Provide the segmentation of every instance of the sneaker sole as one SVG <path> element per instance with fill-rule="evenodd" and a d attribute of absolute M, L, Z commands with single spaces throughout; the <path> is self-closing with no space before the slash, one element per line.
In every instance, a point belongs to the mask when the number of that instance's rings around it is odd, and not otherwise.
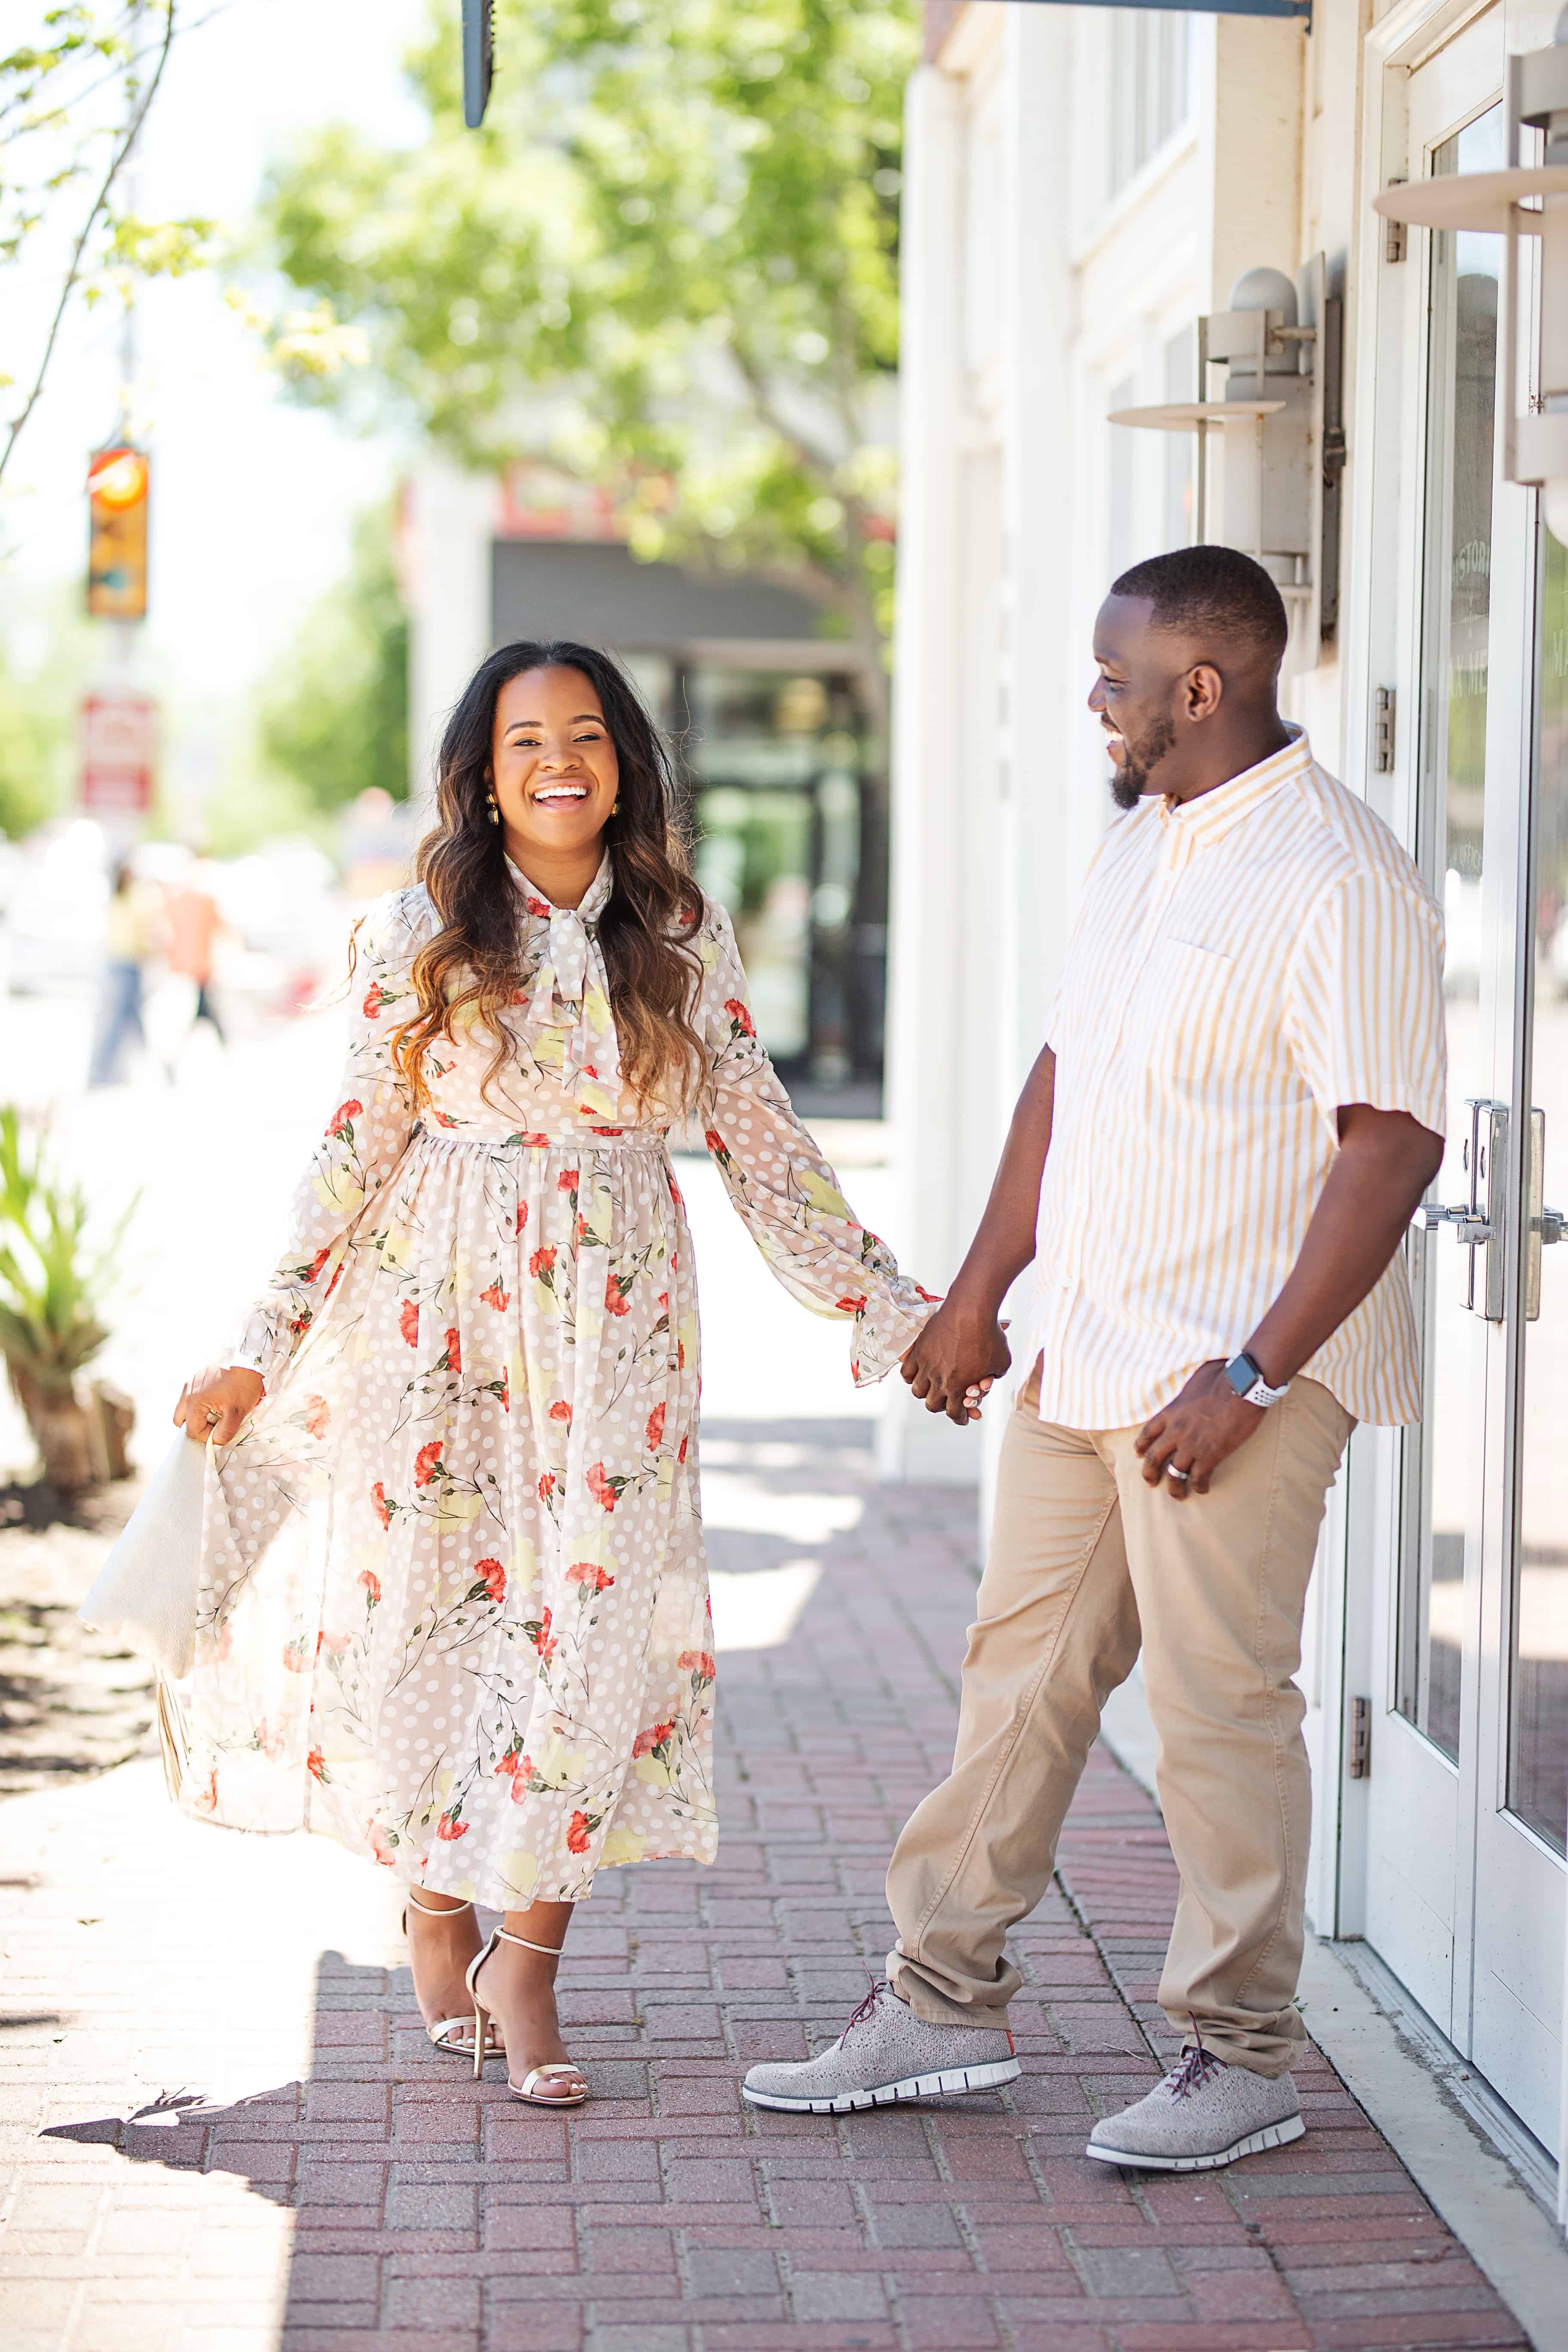
<path fill-rule="evenodd" d="M 1122 2167 L 1183 2172 L 1219 2168 L 1241 2158 L 1289 2144 L 1303 2136 L 1306 2125 L 1299 2115 L 1245 2137 L 1221 2151 L 1188 2156 L 1173 2157 L 1123 2150 L 1090 2142 L 1084 2152 L 1089 2158 Z"/>
<path fill-rule="evenodd" d="M 927 2096 L 993 2090 L 1019 2077 L 1021 2063 L 1013 2056 L 1008 2060 L 917 2075 L 890 2084 L 845 2092 L 831 2097 L 795 2098 L 756 2091 L 742 2084 L 742 2098 L 751 2104 L 778 2111 L 825 2114 L 847 2113 Z"/>

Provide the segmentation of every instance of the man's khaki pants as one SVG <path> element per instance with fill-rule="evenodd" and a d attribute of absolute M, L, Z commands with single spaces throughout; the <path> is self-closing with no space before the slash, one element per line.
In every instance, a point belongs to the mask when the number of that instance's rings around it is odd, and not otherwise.
<path fill-rule="evenodd" d="M 1037 1370 L 1012 1412 L 1003 1444 L 993 1536 L 963 1669 L 960 1724 L 952 1772 L 907 1822 L 889 1868 L 887 1892 L 899 1936 L 888 1975 L 918 2015 L 932 2021 L 1001 2026 L 1022 1979 L 1003 1950 L 1008 1929 L 1033 1911 L 1050 1883 L 1059 1831 L 1110 1692 L 1126 1678 L 1142 1648 L 1146 1695 L 1159 1742 L 1157 1783 L 1182 1887 L 1158 1998 L 1173 2024 L 1223 2057 L 1270 2076 L 1286 2071 L 1305 2035 L 1293 2004 L 1300 1960 L 1311 1792 L 1297 1673 L 1305 1593 L 1327 1495 L 1354 1422 L 1322 1385 L 1299 1376 L 1251 1437 L 1214 1473 L 1209 1494 L 1179 1499 L 1144 1482 L 1132 1427 L 1086 1433 L 1039 1421 Z"/>

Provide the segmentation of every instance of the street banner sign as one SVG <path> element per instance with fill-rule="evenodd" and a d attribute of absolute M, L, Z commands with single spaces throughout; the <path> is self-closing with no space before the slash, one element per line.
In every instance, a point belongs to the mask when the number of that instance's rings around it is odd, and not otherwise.
<path fill-rule="evenodd" d="M 147 612 L 149 462 L 146 454 L 123 444 L 96 452 L 89 460 L 88 480 L 90 521 L 87 609 L 91 616 L 130 620 L 144 619 Z"/>
<path fill-rule="evenodd" d="M 142 815 L 151 805 L 157 752 L 158 705 L 152 696 L 130 688 L 106 687 L 89 694 L 82 701 L 79 724 L 80 804 L 85 812 L 98 815 Z"/>

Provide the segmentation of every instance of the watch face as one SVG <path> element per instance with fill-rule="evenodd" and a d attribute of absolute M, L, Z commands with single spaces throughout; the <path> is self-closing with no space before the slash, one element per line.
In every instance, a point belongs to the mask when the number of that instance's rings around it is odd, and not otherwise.
<path fill-rule="evenodd" d="M 1225 1368 L 1225 1375 L 1238 1396 L 1245 1399 L 1254 1385 L 1261 1382 L 1262 1376 L 1248 1356 L 1244 1353 L 1237 1356 Z"/>

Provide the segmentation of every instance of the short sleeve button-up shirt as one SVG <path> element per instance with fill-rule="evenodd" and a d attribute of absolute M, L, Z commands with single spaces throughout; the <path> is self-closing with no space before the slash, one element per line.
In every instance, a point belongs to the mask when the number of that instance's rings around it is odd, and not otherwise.
<path fill-rule="evenodd" d="M 1110 828 L 1095 856 L 1047 1031 L 1057 1062 L 1053 1136 L 1042 1187 L 1025 1360 L 1042 1358 L 1041 1417 L 1079 1429 L 1131 1425 L 1157 1412 L 1204 1361 L 1238 1350 L 1290 1273 L 1339 1147 L 1338 1109 L 1354 1103 L 1407 1114 L 1437 1135 L 1444 1131 L 1446 1076 L 1442 912 L 1405 851 L 1373 813 L 1318 765 L 1303 735 L 1278 753 L 1189 803 L 1150 798 Z M 1403 1254 L 1397 1254 L 1371 1293 L 1304 1368 L 1360 1420 L 1396 1425 L 1420 1417 L 1419 1352 Z"/>

